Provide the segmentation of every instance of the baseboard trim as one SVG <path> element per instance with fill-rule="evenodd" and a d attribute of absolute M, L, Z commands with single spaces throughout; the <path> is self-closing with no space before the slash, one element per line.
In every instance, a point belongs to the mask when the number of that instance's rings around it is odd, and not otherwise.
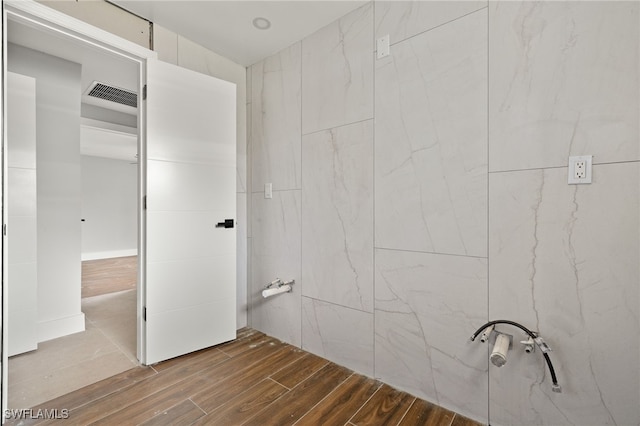
<path fill-rule="evenodd" d="M 43 321 L 38 323 L 38 342 L 42 342 L 80 332 L 85 331 L 85 316 L 82 312 L 77 315 L 48 321 Z"/>
<path fill-rule="evenodd" d="M 112 258 L 122 257 L 135 256 L 139 253 L 137 249 L 127 249 L 125 250 L 118 250 L 98 252 L 82 253 L 81 258 L 82 261 L 103 259 Z"/>

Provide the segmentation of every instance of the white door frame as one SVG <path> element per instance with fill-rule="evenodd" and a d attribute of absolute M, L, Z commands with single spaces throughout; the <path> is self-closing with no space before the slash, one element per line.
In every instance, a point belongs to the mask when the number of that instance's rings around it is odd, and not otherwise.
<path fill-rule="evenodd" d="M 143 88 L 146 83 L 146 60 L 157 59 L 157 53 L 108 32 L 76 19 L 31 0 L 2 0 L 2 39 L 7 40 L 7 20 L 18 22 L 40 30 L 92 46 L 133 61 L 139 63 L 139 87 Z M 137 293 L 137 358 L 145 364 L 145 332 L 142 316 L 142 308 L 145 297 L 146 275 L 145 265 L 146 259 L 146 226 L 143 207 L 143 201 L 146 189 L 146 114 L 144 102 L 138 102 L 138 152 L 139 156 L 138 179 L 138 270 Z M 5 327 L 6 323 L 6 284 L 2 282 L 2 316 L 1 320 L 2 340 L 2 414 L 7 408 L 7 347 Z M 3 47 L 3 61 L 5 69 L 2 70 L 2 101 L 0 105 L 2 120 L 2 139 L 6 141 L 6 119 L 5 98 L 7 53 Z M 0 207 L 4 208 L 3 201 L 6 194 L 0 197 Z M 1 184 L 6 177 L 3 172 Z M 2 152 L 2 163 L 6 161 Z M 3 260 L 2 269 L 6 267 Z M 2 247 L 4 260 L 4 247 Z"/>

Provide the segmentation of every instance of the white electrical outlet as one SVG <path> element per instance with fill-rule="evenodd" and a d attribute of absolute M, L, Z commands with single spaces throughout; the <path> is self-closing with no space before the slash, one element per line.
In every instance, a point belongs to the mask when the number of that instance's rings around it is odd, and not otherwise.
<path fill-rule="evenodd" d="M 585 179 L 586 177 L 586 161 L 576 161 L 574 165 L 574 178 L 577 179 Z"/>
<path fill-rule="evenodd" d="M 586 156 L 575 156 L 569 157 L 568 170 L 568 184 L 590 184 L 592 181 L 592 158 L 591 154 Z"/>
<path fill-rule="evenodd" d="M 265 183 L 264 188 L 264 198 L 267 199 L 272 199 L 272 183 Z"/>

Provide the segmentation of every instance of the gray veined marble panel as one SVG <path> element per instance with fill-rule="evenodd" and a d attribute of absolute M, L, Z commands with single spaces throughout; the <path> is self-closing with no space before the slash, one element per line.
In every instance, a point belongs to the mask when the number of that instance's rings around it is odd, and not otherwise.
<path fill-rule="evenodd" d="M 376 39 L 389 34 L 391 44 L 395 44 L 420 33 L 444 24 L 480 9 L 487 7 L 487 0 L 481 1 L 375 1 Z"/>
<path fill-rule="evenodd" d="M 246 103 L 251 103 L 252 101 L 252 75 L 251 71 L 253 67 L 250 66 L 246 67 L 246 88 L 247 96 Z"/>
<path fill-rule="evenodd" d="M 247 293 L 248 283 L 247 279 L 248 257 L 248 252 L 247 245 L 248 241 L 247 234 L 247 225 L 248 221 L 247 212 L 247 197 L 252 196 L 245 193 L 236 193 L 237 207 L 236 206 L 237 213 L 236 220 L 237 224 L 236 243 L 237 251 L 236 293 L 237 312 L 236 323 L 237 328 L 247 327 L 247 316 L 248 312 Z"/>
<path fill-rule="evenodd" d="M 487 260 L 480 258 L 377 249 L 376 253 L 375 302 L 375 359 L 376 377 L 389 384 L 478 420 L 487 421 L 487 351 L 486 346 L 469 342 L 469 336 L 486 321 L 487 281 Z"/>
<path fill-rule="evenodd" d="M 304 297 L 302 297 L 302 321 L 303 349 L 370 377 L 374 376 L 373 365 L 374 351 L 373 314 L 364 312 Z"/>
<path fill-rule="evenodd" d="M 486 10 L 482 10 L 394 46 L 391 56 L 378 61 L 376 66 L 375 175 L 375 194 L 376 246 L 461 255 L 486 256 L 487 203 L 487 79 Z"/>
<path fill-rule="evenodd" d="M 373 118 L 373 63 L 374 59 L 373 30 L 373 4 L 369 3 L 302 40 L 302 88 L 304 94 L 302 105 L 302 129 L 304 134 L 335 127 L 367 119 Z"/>
<path fill-rule="evenodd" d="M 302 270 L 304 286 L 303 295 L 373 313 L 373 124 L 371 120 L 303 136 L 302 152 L 303 176 L 302 205 Z"/>
<path fill-rule="evenodd" d="M 237 135 L 236 158 L 236 193 L 246 193 L 248 190 L 247 186 L 249 166 L 248 159 L 248 123 L 247 119 L 250 118 L 247 112 L 247 105 L 243 103 L 242 105 L 237 107 L 237 122 Z"/>
<path fill-rule="evenodd" d="M 251 321 L 252 327 L 284 341 L 297 346 L 301 346 L 301 294 L 300 269 L 300 210 L 301 198 L 300 189 L 291 191 L 273 191 L 273 199 L 265 199 L 262 193 L 252 193 L 252 213 L 253 227 L 251 255 L 251 281 L 248 298 L 251 305 Z M 264 299 L 261 294 L 264 286 L 276 278 L 286 280 L 295 279 L 296 283 L 291 293 L 285 293 Z"/>
<path fill-rule="evenodd" d="M 251 122 L 252 158 L 252 191 L 262 191 L 265 183 L 273 183 L 273 190 L 300 189 L 300 183 L 301 103 L 301 70 L 300 43 L 296 43 L 288 48 L 256 64 L 251 67 L 252 113 Z"/>
<path fill-rule="evenodd" d="M 490 175 L 490 317 L 511 319 L 539 332 L 553 350 L 550 354 L 563 394 L 552 393 L 550 376 L 539 353 L 528 355 L 519 350 L 511 351 L 506 367 L 490 369 L 490 408 L 492 424 L 628 425 L 640 423 L 640 374 L 638 368 L 640 349 L 639 299 L 640 217 L 640 162 L 593 166 L 592 185 L 567 185 L 566 168 L 496 173 Z"/>
<path fill-rule="evenodd" d="M 490 171 L 502 171 L 559 166 L 566 166 L 568 155 L 594 155 L 594 163 L 635 160 L 640 159 L 640 88 L 639 54 L 640 46 L 638 2 L 515 2 L 491 2 L 489 9 L 490 34 Z"/>

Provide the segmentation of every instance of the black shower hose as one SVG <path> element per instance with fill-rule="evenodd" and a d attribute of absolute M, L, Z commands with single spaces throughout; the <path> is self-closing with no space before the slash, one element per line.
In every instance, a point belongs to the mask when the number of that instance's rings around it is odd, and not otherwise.
<path fill-rule="evenodd" d="M 470 340 L 474 341 L 481 332 L 488 327 L 498 324 L 506 324 L 514 326 L 519 328 L 522 330 L 534 340 L 538 337 L 526 327 L 516 322 L 508 320 L 494 320 L 488 322 L 479 328 L 472 336 Z M 550 358 L 546 352 L 542 351 L 545 360 L 550 372 L 553 385 L 554 385 L 554 389 L 560 389 L 560 386 L 558 384 L 557 379 L 553 365 Z"/>

